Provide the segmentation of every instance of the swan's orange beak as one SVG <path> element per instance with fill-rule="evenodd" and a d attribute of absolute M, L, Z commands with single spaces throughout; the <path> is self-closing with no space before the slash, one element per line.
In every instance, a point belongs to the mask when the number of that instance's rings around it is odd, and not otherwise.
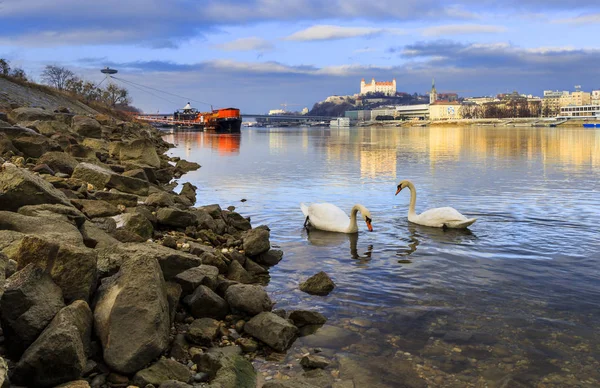
<path fill-rule="evenodd" d="M 402 187 L 398 186 L 397 190 L 395 194 L 396 195 L 400 193 L 402 189 Z"/>
<path fill-rule="evenodd" d="M 367 226 L 369 231 L 372 232 L 373 230 L 373 229 L 372 225 L 370 221 L 366 221 Z"/>

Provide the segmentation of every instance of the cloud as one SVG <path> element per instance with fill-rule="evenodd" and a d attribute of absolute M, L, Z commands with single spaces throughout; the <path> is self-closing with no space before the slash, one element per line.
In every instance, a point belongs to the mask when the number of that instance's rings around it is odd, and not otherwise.
<path fill-rule="evenodd" d="M 580 25 L 596 24 L 600 24 L 600 13 L 594 13 L 592 14 L 586 14 L 574 17 L 559 19 L 553 20 L 553 23 L 565 24 Z"/>
<path fill-rule="evenodd" d="M 502 33 L 507 31 L 507 28 L 503 26 L 499 26 L 480 24 L 455 24 L 451 25 L 443 25 L 426 28 L 421 30 L 423 36 L 430 36 L 434 37 L 452 35 L 474 34 L 493 33 Z"/>
<path fill-rule="evenodd" d="M 386 33 L 397 34 L 405 33 L 405 31 L 400 29 L 370 28 L 372 27 L 346 27 L 334 25 L 316 25 L 294 33 L 284 38 L 284 40 L 293 41 L 312 41 L 335 40 L 359 37 L 370 37 Z"/>
<path fill-rule="evenodd" d="M 232 41 L 216 45 L 214 46 L 220 50 L 229 51 L 254 51 L 265 52 L 274 50 L 274 45 L 270 42 L 264 39 L 256 37 L 249 37 L 247 38 L 242 38 Z"/>

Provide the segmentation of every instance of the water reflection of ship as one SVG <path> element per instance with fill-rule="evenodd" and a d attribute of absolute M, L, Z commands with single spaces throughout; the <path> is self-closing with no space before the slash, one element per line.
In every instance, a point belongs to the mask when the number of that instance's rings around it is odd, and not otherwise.
<path fill-rule="evenodd" d="M 209 133 L 203 133 L 203 139 L 204 147 L 210 148 L 217 151 L 222 155 L 235 155 L 239 154 L 241 143 L 241 135 L 237 134 L 227 134 L 213 135 Z"/>

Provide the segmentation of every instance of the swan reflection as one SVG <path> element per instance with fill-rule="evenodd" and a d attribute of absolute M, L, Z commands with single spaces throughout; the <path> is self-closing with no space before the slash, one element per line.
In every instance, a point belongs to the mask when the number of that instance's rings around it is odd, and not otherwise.
<path fill-rule="evenodd" d="M 358 246 L 357 246 L 359 235 L 358 233 L 352 233 L 350 234 L 329 232 L 311 228 L 312 229 L 304 229 L 302 234 L 306 234 L 307 239 L 310 244 L 316 246 L 329 247 L 340 246 L 349 243 L 350 249 L 350 254 L 353 259 L 368 261 L 370 260 L 373 246 L 369 245 L 366 252 L 361 256 L 358 252 Z"/>
<path fill-rule="evenodd" d="M 408 243 L 406 247 L 401 249 L 397 252 L 397 256 L 408 256 L 416 252 L 419 245 L 432 241 L 441 244 L 459 244 L 468 243 L 477 239 L 477 236 L 469 229 L 445 229 L 419 225 L 409 222 L 407 226 L 408 232 Z"/>

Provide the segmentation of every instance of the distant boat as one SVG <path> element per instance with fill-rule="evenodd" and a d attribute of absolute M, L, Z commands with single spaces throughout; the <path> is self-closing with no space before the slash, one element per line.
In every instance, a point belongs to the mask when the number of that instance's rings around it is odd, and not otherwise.
<path fill-rule="evenodd" d="M 345 117 L 343 118 L 338 118 L 330 121 L 330 127 L 350 127 L 350 118 Z"/>

